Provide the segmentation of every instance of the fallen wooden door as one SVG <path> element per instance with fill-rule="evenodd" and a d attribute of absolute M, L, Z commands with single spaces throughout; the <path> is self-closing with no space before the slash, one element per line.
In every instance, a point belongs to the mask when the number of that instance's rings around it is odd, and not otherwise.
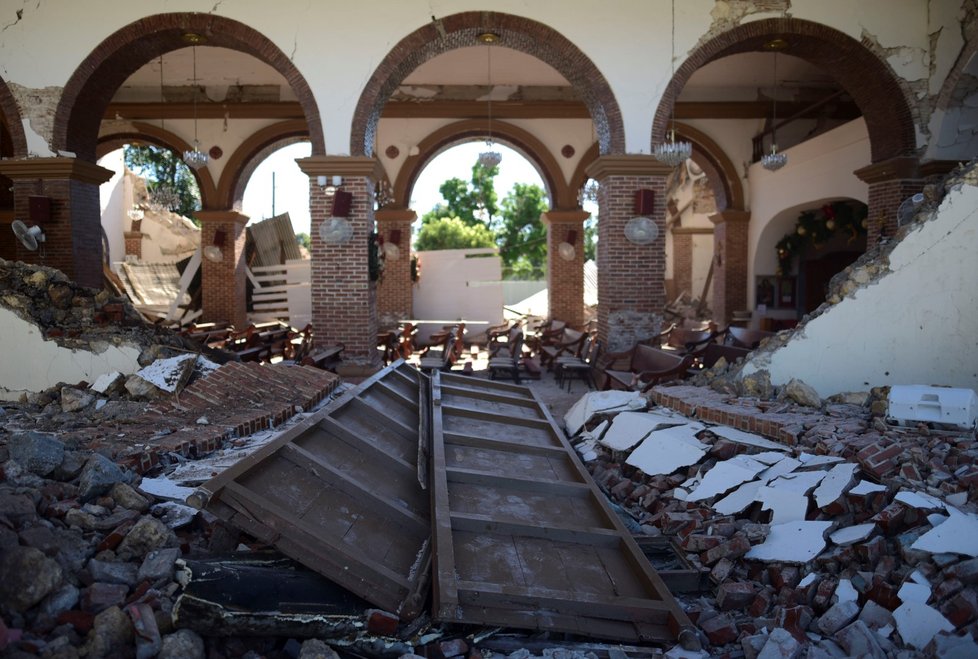
<path fill-rule="evenodd" d="M 430 554 L 429 496 L 419 481 L 418 458 L 420 429 L 419 398 L 426 395 L 427 377 L 399 360 L 339 398 L 316 415 L 200 487 L 195 499 L 212 513 L 339 584 L 378 607 L 411 619 L 422 610 L 427 589 Z"/>
<path fill-rule="evenodd" d="M 438 373 L 432 378 L 432 458 L 431 485 L 434 546 L 433 559 L 433 617 L 442 621 L 560 631 L 631 642 L 660 641 L 692 640 L 690 622 L 584 468 L 549 413 L 527 388 Z"/>

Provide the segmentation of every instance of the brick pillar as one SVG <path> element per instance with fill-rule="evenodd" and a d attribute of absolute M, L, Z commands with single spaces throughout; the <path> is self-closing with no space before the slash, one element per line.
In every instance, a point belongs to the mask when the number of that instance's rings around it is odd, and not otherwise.
<path fill-rule="evenodd" d="M 382 167 L 376 159 L 367 157 L 313 156 L 297 161 L 300 167 L 310 178 L 310 209 L 312 229 L 312 318 L 317 346 L 344 343 L 343 360 L 348 367 L 356 367 L 368 371 L 380 367 L 380 355 L 376 348 L 378 327 L 376 283 L 369 280 L 368 237 L 374 230 L 374 185 L 383 175 Z M 333 201 L 317 183 L 317 176 L 343 176 L 341 189 L 353 195 L 352 209 L 347 219 L 353 230 L 352 238 L 342 243 L 325 243 L 320 235 L 320 226 L 330 217 Z"/>
<path fill-rule="evenodd" d="M 899 157 L 876 163 L 855 171 L 854 174 L 869 185 L 868 198 L 867 233 L 867 250 L 876 245 L 881 236 L 893 237 L 897 229 L 897 210 L 901 202 L 911 195 L 922 191 L 925 183 L 916 159 L 911 157 Z"/>
<path fill-rule="evenodd" d="M 591 214 L 581 210 L 549 211 L 542 214 L 541 219 L 547 227 L 547 236 L 548 258 L 547 267 L 549 311 L 549 318 L 562 320 L 574 327 L 583 326 L 585 321 L 584 304 L 584 279 L 583 275 L 584 253 L 584 222 Z M 561 243 L 566 242 L 573 237 L 574 257 L 568 260 L 560 256 L 559 247 Z"/>
<path fill-rule="evenodd" d="M 94 288 L 102 288 L 103 268 L 101 217 L 99 198 L 99 185 L 111 178 L 113 172 L 88 162 L 74 158 L 50 158 L 7 159 L 0 162 L 0 171 L 12 180 L 14 201 L 13 216 L 29 225 L 35 224 L 30 215 L 30 196 L 50 198 L 50 218 L 37 223 L 43 228 L 46 240 L 37 251 L 26 250 L 18 240 L 14 247 L 16 260 L 55 267 L 79 284 Z"/>
<path fill-rule="evenodd" d="M 141 219 L 131 221 L 131 230 L 124 232 L 125 255 L 135 257 L 141 260 L 141 247 L 143 236 L 141 232 Z"/>
<path fill-rule="evenodd" d="M 230 322 L 237 328 L 247 327 L 246 274 L 245 250 L 246 236 L 245 226 L 249 217 L 234 211 L 207 210 L 195 212 L 195 216 L 201 223 L 201 246 L 203 253 L 201 262 L 202 286 L 202 319 L 206 322 Z M 207 257 L 206 247 L 216 245 L 221 249 L 220 260 L 213 261 Z"/>
<path fill-rule="evenodd" d="M 713 297 L 712 308 L 714 321 L 721 327 L 728 325 L 734 311 L 747 309 L 748 277 L 748 237 L 750 212 L 735 210 L 727 210 L 709 217 L 714 224 Z"/>
<path fill-rule="evenodd" d="M 397 258 L 391 258 L 390 251 L 386 257 L 383 275 L 377 286 L 377 313 L 379 325 L 383 327 L 394 326 L 398 321 L 413 317 L 413 283 L 410 276 L 411 242 L 412 235 L 411 226 L 417 217 L 416 213 L 409 209 L 382 209 L 375 212 L 378 233 L 383 239 L 385 245 L 396 244 L 399 252 Z"/>
<path fill-rule="evenodd" d="M 602 156 L 587 169 L 588 175 L 600 182 L 597 258 L 598 270 L 598 335 L 610 351 L 627 350 L 639 340 L 651 337 L 660 331 L 665 300 L 665 179 L 672 170 L 649 155 Z M 649 215 L 659 227 L 660 235 L 652 244 L 636 245 L 627 240 L 624 233 L 625 224 L 634 216 L 634 191 L 645 188 L 655 192 L 654 212 Z"/>

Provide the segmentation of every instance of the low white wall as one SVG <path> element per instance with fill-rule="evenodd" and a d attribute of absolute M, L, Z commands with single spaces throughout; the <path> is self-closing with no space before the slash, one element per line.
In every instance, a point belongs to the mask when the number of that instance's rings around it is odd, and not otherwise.
<path fill-rule="evenodd" d="M 468 340 L 482 333 L 489 324 L 502 324 L 503 298 L 501 275 L 501 261 L 494 248 L 426 251 L 418 253 L 421 265 L 421 275 L 414 292 L 413 315 L 415 319 L 445 321 L 450 322 L 461 319 L 469 321 L 467 336 Z M 432 331 L 441 329 L 441 323 L 420 325 L 418 340 L 424 342 Z"/>
<path fill-rule="evenodd" d="M 512 305 L 522 301 L 548 288 L 547 281 L 510 280 L 501 282 L 502 286 L 504 305 Z"/>
<path fill-rule="evenodd" d="M 82 381 L 92 382 L 101 375 L 114 371 L 130 374 L 140 369 L 137 360 L 140 351 L 137 347 L 106 345 L 103 351 L 99 353 L 65 348 L 52 341 L 45 340 L 37 326 L 24 320 L 8 309 L 0 308 L 0 334 L 9 348 L 0 360 L 0 399 L 17 400 L 22 394 L 44 390 L 60 382 L 72 384 Z"/>
<path fill-rule="evenodd" d="M 944 385 L 978 390 L 978 288 L 974 274 L 975 256 L 978 251 L 978 172 L 972 170 L 971 183 L 948 193 L 935 217 L 915 227 L 889 254 L 889 271 L 875 282 L 859 289 L 826 312 L 812 320 L 781 349 L 754 359 L 745 366 L 744 374 L 767 368 L 775 386 L 797 377 L 815 388 L 822 397 L 846 391 L 866 391 L 875 386 L 903 384 Z"/>

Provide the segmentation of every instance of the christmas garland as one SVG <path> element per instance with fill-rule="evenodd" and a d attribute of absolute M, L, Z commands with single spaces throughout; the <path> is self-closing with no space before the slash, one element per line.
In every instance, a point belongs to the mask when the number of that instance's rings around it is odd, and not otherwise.
<path fill-rule="evenodd" d="M 805 211 L 800 214 L 794 231 L 785 235 L 776 245 L 777 254 L 779 265 L 777 275 L 782 276 L 791 273 L 793 260 L 811 244 L 816 249 L 839 232 L 849 235 L 848 242 L 853 242 L 861 235 L 865 235 L 867 223 L 867 207 L 861 203 L 856 206 L 850 203 L 841 201 L 827 204 L 816 210 Z"/>

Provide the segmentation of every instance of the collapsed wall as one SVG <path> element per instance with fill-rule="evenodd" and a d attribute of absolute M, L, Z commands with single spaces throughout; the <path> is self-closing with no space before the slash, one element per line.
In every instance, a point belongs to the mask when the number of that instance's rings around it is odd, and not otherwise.
<path fill-rule="evenodd" d="M 864 256 L 833 279 L 827 302 L 791 332 L 784 333 L 758 350 L 739 368 L 738 379 L 767 371 L 772 385 L 780 386 L 795 378 L 812 386 L 822 398 L 843 392 L 866 391 L 874 387 L 904 384 L 942 385 L 978 390 L 978 288 L 975 267 L 978 250 L 978 160 L 950 174 L 942 188 L 930 190 L 932 198 L 945 194 L 938 207 L 920 212 L 915 221 L 901 228 L 896 237 Z"/>
<path fill-rule="evenodd" d="M 169 351 L 200 350 L 184 338 L 166 329 L 146 324 L 126 299 L 77 285 L 59 270 L 0 259 L 0 334 L 3 338 L 2 353 L 0 360 L 0 399 L 14 400 L 30 393 L 41 391 L 59 383 L 91 382 L 100 375 L 114 371 L 130 374 Z"/>

